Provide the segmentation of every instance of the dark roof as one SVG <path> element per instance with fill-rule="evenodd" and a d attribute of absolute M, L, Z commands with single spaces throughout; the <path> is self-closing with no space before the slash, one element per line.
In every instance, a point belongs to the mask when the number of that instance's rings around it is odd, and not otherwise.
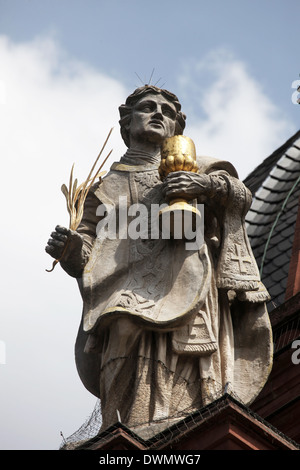
<path fill-rule="evenodd" d="M 300 130 L 294 136 L 261 163 L 244 181 L 245 185 L 251 190 L 253 197 L 252 205 L 246 217 L 247 231 L 254 255 L 261 273 L 262 280 L 271 295 L 271 301 L 269 305 L 269 311 L 284 302 L 287 281 L 299 201 L 300 191 Z"/>

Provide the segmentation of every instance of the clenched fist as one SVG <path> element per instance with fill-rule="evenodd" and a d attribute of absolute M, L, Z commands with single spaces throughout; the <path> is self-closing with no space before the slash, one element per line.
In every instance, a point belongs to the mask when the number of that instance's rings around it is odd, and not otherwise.
<path fill-rule="evenodd" d="M 51 233 L 51 237 L 48 242 L 45 248 L 46 252 L 51 256 L 56 259 L 60 259 L 65 249 L 67 242 L 69 245 L 70 251 L 76 251 L 80 252 L 82 247 L 83 241 L 81 235 L 74 231 L 59 225 L 55 227 L 55 231 Z"/>

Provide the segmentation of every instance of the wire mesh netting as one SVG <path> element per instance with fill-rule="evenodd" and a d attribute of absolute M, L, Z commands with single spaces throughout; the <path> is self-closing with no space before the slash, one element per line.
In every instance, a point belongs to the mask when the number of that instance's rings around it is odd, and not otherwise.
<path fill-rule="evenodd" d="M 86 442 L 98 435 L 101 430 L 102 422 L 102 418 L 101 401 L 98 399 L 91 414 L 81 426 L 73 434 L 68 437 L 63 439 L 61 446 L 68 449 L 76 448 L 78 445 L 82 445 Z M 157 434 L 161 434 L 162 430 L 169 428 L 175 423 L 193 414 L 198 404 L 194 404 L 193 409 L 188 409 L 182 410 L 169 416 L 168 419 L 158 420 L 150 423 L 141 421 L 133 427 L 130 428 L 138 438 L 140 436 L 141 441 L 152 438 Z M 112 431 L 112 427 L 110 426 L 109 431 L 103 430 L 101 433 L 105 438 L 106 432 L 109 437 Z M 224 392 L 224 387 L 216 394 L 215 399 L 219 398 Z M 116 423 L 121 422 L 121 419 L 116 410 Z M 198 405 L 200 410 L 202 407 L 202 400 L 199 399 Z"/>
<path fill-rule="evenodd" d="M 171 442 L 175 442 L 186 432 L 198 427 L 200 422 L 203 425 L 208 425 L 210 418 L 219 413 L 227 407 L 229 403 L 237 405 L 240 410 L 250 418 L 254 419 L 266 427 L 269 433 L 274 434 L 289 443 L 297 449 L 300 449 L 300 445 L 291 439 L 261 417 L 248 407 L 241 403 L 237 396 L 232 392 L 228 393 L 223 390 L 223 394 L 207 405 L 191 413 L 184 416 L 173 416 L 168 427 L 165 424 L 163 429 L 157 430 L 155 423 L 148 423 L 149 431 L 147 439 L 143 438 L 133 430 L 128 428 L 117 422 L 104 431 L 100 432 L 101 424 L 101 405 L 100 400 L 97 400 L 94 410 L 84 424 L 73 434 L 62 442 L 60 449 L 67 450 L 81 449 L 79 450 L 89 449 L 98 438 L 103 445 L 111 440 L 115 433 L 120 427 L 126 430 L 127 435 L 131 435 L 134 440 L 134 442 L 141 445 L 140 450 L 152 450 L 165 448 Z"/>
<path fill-rule="evenodd" d="M 182 394 L 182 400 L 179 399 L 180 404 L 169 413 L 167 417 L 152 419 L 150 423 L 141 417 L 141 420 L 135 420 L 135 425 L 130 425 L 130 429 L 142 439 L 148 439 L 161 432 L 181 420 L 203 408 L 203 394 L 200 394 L 201 380 L 197 380 L 193 382 L 187 383 L 180 377 L 182 386 L 179 390 Z M 63 439 L 62 447 L 73 448 L 82 443 L 91 439 L 101 432 L 106 431 L 103 428 L 103 421 L 101 405 L 101 401 L 98 399 L 91 414 L 77 431 L 68 437 Z M 212 380 L 214 392 L 207 392 L 205 404 L 213 402 L 219 398 L 225 393 L 230 392 L 242 404 L 241 400 L 231 390 L 230 383 L 226 384 L 225 388 L 213 381 Z M 197 386 L 199 391 L 196 397 L 189 406 L 183 406 L 184 400 L 184 395 L 192 394 Z M 122 422 L 122 420 L 116 405 L 114 410 L 115 422 Z M 115 389 L 116 396 L 112 400 L 112 406 L 118 402 L 118 394 L 120 394 L 119 387 Z M 122 394 L 122 399 L 131 403 L 132 397 L 129 392 L 125 397 L 123 389 Z M 155 383 L 155 377 L 152 377 L 152 383 Z M 178 377 L 173 379 L 178 384 Z M 132 387 L 131 395 L 135 394 Z M 182 390 L 185 386 L 185 391 Z"/>

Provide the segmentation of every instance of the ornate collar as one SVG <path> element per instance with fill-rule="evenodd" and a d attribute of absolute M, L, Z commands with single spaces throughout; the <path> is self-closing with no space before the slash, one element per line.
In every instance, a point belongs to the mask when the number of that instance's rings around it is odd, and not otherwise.
<path fill-rule="evenodd" d="M 157 171 L 160 161 L 160 156 L 158 159 L 158 154 L 154 156 L 145 152 L 137 151 L 132 149 L 128 149 L 128 151 L 121 157 L 120 161 L 112 164 L 111 170 L 123 171 L 136 172 L 147 171 L 156 169 Z"/>

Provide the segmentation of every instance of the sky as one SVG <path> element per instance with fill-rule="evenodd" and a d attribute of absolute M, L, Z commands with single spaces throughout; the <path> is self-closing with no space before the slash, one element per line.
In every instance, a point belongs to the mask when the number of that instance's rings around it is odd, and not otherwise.
<path fill-rule="evenodd" d="M 68 226 L 69 219 L 60 186 L 68 182 L 71 166 L 75 163 L 74 172 L 79 181 L 85 179 L 109 131 L 114 128 L 106 149 L 113 152 L 104 169 L 108 170 L 111 162 L 119 160 L 126 149 L 119 132 L 118 107 L 135 88 L 149 82 L 168 89 L 178 96 L 187 119 L 185 134 L 194 140 L 198 155 L 209 155 L 233 162 L 242 180 L 299 129 L 300 106 L 296 104 L 296 87 L 300 84 L 299 33 L 300 4 L 298 0 L 185 0 L 151 0 L 0 0 L 0 150 L 2 171 L 1 198 L 1 248 L 0 375 L 0 449 L 13 450 L 58 449 L 62 441 L 61 432 L 66 438 L 77 430 L 93 410 L 97 400 L 84 387 L 77 374 L 74 358 L 74 344 L 80 320 L 82 304 L 76 281 L 68 276 L 58 265 L 52 273 L 45 272 L 53 263 L 43 248 L 56 224 Z"/>

